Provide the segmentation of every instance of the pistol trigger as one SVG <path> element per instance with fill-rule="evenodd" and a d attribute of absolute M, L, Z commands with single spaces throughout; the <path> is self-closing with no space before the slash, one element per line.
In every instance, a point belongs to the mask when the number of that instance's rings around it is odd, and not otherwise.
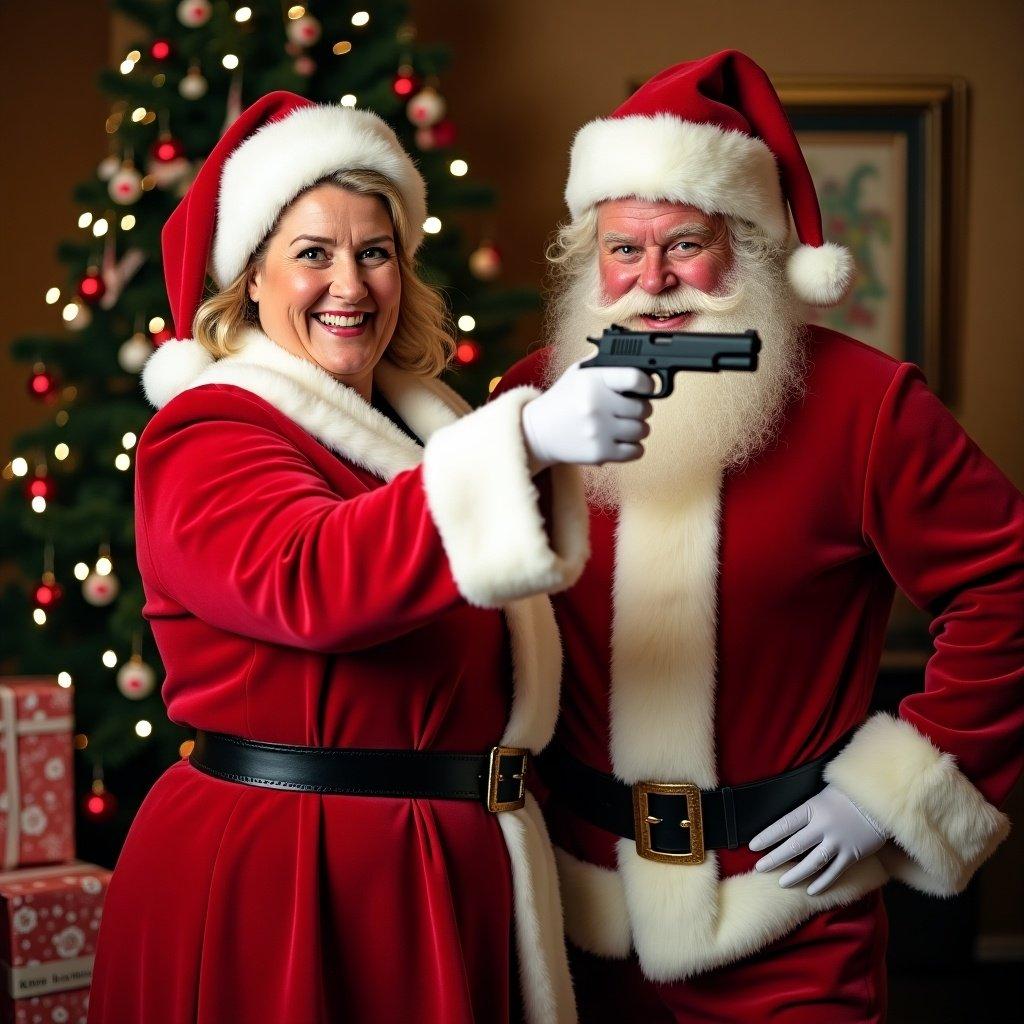
<path fill-rule="evenodd" d="M 669 370 L 666 369 L 656 370 L 656 375 L 661 382 L 661 386 L 658 392 L 650 397 L 659 399 L 667 397 L 672 394 L 674 387 L 674 374 Z"/>

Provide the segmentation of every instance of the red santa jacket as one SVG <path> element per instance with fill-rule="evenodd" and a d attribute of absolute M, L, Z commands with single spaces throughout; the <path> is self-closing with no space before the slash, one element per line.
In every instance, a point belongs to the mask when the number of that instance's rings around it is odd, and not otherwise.
<path fill-rule="evenodd" d="M 591 514 L 591 558 L 579 583 L 554 600 L 567 658 L 558 739 L 582 761 L 631 783 L 643 780 L 688 781 L 709 789 L 769 777 L 820 756 L 853 728 L 854 738 L 828 766 L 827 776 L 889 830 L 895 840 L 817 897 L 778 887 L 778 875 L 752 872 L 756 856 L 745 849 L 710 854 L 703 865 L 675 866 L 640 859 L 631 841 L 617 841 L 552 804 L 549 819 L 557 850 L 570 939 L 585 950 L 619 958 L 635 947 L 646 975 L 655 980 L 677 979 L 738 959 L 782 935 L 817 911 L 850 901 L 894 876 L 930 893 L 956 893 L 1006 834 L 1008 822 L 996 808 L 1021 770 L 1024 721 L 1024 500 L 927 388 L 919 369 L 827 329 L 811 328 L 807 395 L 789 411 L 777 441 L 744 470 L 707 478 L 665 505 L 637 497 L 613 514 Z M 935 649 L 926 669 L 924 690 L 903 700 L 897 716 L 867 715 L 895 585 L 931 615 Z M 546 349 L 516 364 L 496 391 L 543 380 Z"/>
<path fill-rule="evenodd" d="M 541 749 L 554 729 L 561 652 L 549 601 L 540 595 L 574 581 L 586 557 L 586 511 L 574 470 L 560 474 L 550 517 L 544 520 L 529 472 L 518 419 L 529 388 L 462 419 L 466 405 L 444 385 L 379 364 L 374 383 L 426 447 L 422 448 L 351 390 L 252 331 L 236 355 L 213 363 L 195 342 L 168 342 L 148 364 L 143 383 L 159 409 L 139 441 L 137 465 L 138 554 L 150 620 L 167 670 L 163 694 L 174 722 L 258 740 L 316 746 L 481 751 L 497 743 Z M 115 872 L 100 938 L 91 1020 L 115 1022 L 398 1020 L 448 1022 L 503 1018 L 508 1012 L 509 939 L 513 906 L 526 1015 L 533 1022 L 574 1021 L 553 857 L 537 805 L 495 816 L 474 803 L 282 793 L 214 779 L 181 762 L 167 771 L 143 804 Z"/>

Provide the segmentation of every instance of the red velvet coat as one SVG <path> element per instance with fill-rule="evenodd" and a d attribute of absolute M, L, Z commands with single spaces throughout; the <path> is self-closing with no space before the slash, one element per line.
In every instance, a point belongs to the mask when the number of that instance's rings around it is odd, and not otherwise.
<path fill-rule="evenodd" d="M 482 751 L 499 742 L 539 748 L 550 738 L 556 712 L 560 648 L 546 592 L 574 581 L 586 556 L 583 496 L 571 472 L 557 474 L 551 518 L 541 517 L 522 444 L 518 413 L 531 390 L 458 420 L 465 407 L 448 388 L 380 365 L 374 382 L 426 446 L 425 451 L 351 390 L 252 331 L 239 355 L 211 364 L 194 342 L 168 342 L 147 366 L 143 383 L 159 410 L 140 439 L 137 456 L 137 536 L 146 607 L 167 671 L 163 694 L 174 722 L 264 741 L 317 746 Z M 553 858 L 536 804 L 495 816 L 471 802 L 298 794 L 215 780 L 182 761 L 162 775 L 138 813 L 112 879 L 99 941 L 89 1020 L 95 1024 L 292 1024 L 501 1021 L 521 1002 L 530 1021 L 575 1020 L 566 966 Z M 510 995 L 510 939 L 516 933 L 524 992 Z"/>
<path fill-rule="evenodd" d="M 577 757 L 630 783 L 643 780 L 690 781 L 706 788 L 764 779 L 819 756 L 851 729 L 855 737 L 829 766 L 827 776 L 887 828 L 895 841 L 847 872 L 833 888 L 818 897 L 777 885 L 780 872 L 757 875 L 748 849 L 711 853 L 702 866 L 667 865 L 640 859 L 631 841 L 617 841 L 551 805 L 549 824 L 556 844 L 569 934 L 578 947 L 601 956 L 624 957 L 635 948 L 646 977 L 662 982 L 685 978 L 746 956 L 789 932 L 816 912 L 850 902 L 894 876 L 930 893 L 957 893 L 1006 833 L 1007 821 L 996 808 L 1021 770 L 1024 743 L 1024 500 L 927 388 L 919 371 L 840 334 L 814 327 L 806 398 L 790 409 L 778 440 L 743 471 L 696 481 L 668 506 L 637 497 L 613 514 L 591 514 L 592 556 L 579 582 L 554 600 L 567 658 L 558 737 Z M 924 691 L 904 699 L 897 716 L 867 716 L 895 585 L 931 615 L 935 649 L 926 670 Z M 503 378 L 500 390 L 543 380 L 545 350 L 521 362 Z"/>

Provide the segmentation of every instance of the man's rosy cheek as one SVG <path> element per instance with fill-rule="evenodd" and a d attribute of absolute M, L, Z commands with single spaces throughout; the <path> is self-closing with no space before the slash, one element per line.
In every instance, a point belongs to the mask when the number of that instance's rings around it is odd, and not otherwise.
<path fill-rule="evenodd" d="M 723 262 L 714 254 L 707 252 L 703 252 L 679 265 L 678 272 L 681 282 L 708 293 L 715 291 L 721 283 L 725 269 Z"/>

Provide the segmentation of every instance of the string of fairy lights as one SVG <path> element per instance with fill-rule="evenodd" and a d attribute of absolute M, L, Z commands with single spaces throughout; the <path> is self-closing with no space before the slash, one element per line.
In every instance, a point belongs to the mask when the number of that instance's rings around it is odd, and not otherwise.
<path fill-rule="evenodd" d="M 171 131 L 168 112 L 152 102 L 144 104 L 118 100 L 103 125 L 114 147 L 95 172 L 111 201 L 80 212 L 75 223 L 88 245 L 101 252 L 69 286 L 50 285 L 42 298 L 46 306 L 55 309 L 65 330 L 78 333 L 91 325 L 94 309 L 112 310 L 147 257 L 131 240 L 141 215 L 131 209 L 144 194 L 158 188 L 179 197 L 186 191 L 198 166 Z M 443 151 L 453 146 L 457 134 L 435 78 L 420 79 L 410 59 L 403 57 L 389 84 L 415 131 L 415 145 L 422 151 Z M 173 66 L 174 48 L 170 40 L 157 37 L 145 49 L 132 48 L 119 63 L 120 76 L 146 75 L 157 89 L 177 83 L 178 95 L 192 103 L 207 95 L 209 85 L 199 60 Z M 74 469 L 77 453 L 66 440 L 48 449 L 16 454 L 3 468 L 2 476 L 9 481 L 22 480 L 31 512 L 44 518 L 58 497 L 58 482 L 50 469 L 64 463 Z M 109 543 L 103 542 L 93 558 L 76 560 L 72 571 L 86 603 L 99 608 L 114 604 L 121 590 Z M 141 657 L 141 627 L 127 660 L 106 642 L 96 654 L 104 669 L 116 671 L 117 688 L 127 700 L 142 700 L 155 691 L 156 673 Z M 313 75 L 317 66 L 309 50 L 322 42 L 323 27 L 304 4 L 283 7 L 287 52 L 298 75 Z M 134 331 L 117 349 L 117 362 L 126 375 L 138 375 L 155 347 L 173 337 L 164 312 L 136 316 Z M 35 362 L 27 385 L 30 396 L 43 403 L 60 402 L 54 421 L 61 429 L 69 423 L 79 388 L 61 382 L 57 373 L 40 359 Z M 31 620 L 37 629 L 46 629 L 65 594 L 54 569 L 53 543 L 46 542 L 41 576 L 32 593 Z M 467 366 L 479 361 L 482 349 L 473 336 L 478 320 L 470 313 L 456 311 L 456 363 Z M 220 66 L 230 73 L 225 126 L 241 112 L 243 58 L 231 47 L 219 55 Z M 501 254 L 485 237 L 467 257 L 471 276 L 487 283 L 502 273 Z M 117 473 L 130 474 L 138 432 L 120 429 L 105 445 Z M 360 46 L 359 33 L 371 24 L 371 12 L 360 9 L 351 14 L 352 38 L 339 38 L 329 46 L 329 55 L 343 59 Z M 200 28 L 213 16 L 211 0 L 183 0 L 176 7 L 177 18 L 186 28 Z M 99 818 L 111 811 L 113 797 L 104 789 L 99 765 L 86 811 Z M 120 133 L 129 127 L 137 140 L 139 127 L 155 126 L 156 137 L 143 161 Z M 232 14 L 239 31 L 247 30 L 255 18 L 252 6 L 237 6 Z M 445 163 L 452 178 L 464 178 L 471 172 L 466 158 L 455 156 Z M 441 218 L 432 212 L 421 225 L 426 236 L 437 236 L 445 229 Z M 134 734 L 143 739 L 153 734 L 153 722 L 141 716 L 133 723 Z M 404 25 L 397 36 L 401 46 L 411 44 L 415 31 Z M 348 91 L 338 98 L 343 107 L 357 107 L 360 98 Z M 74 682 L 70 670 L 57 673 L 57 684 L 68 689 Z M 81 732 L 74 737 L 75 749 L 86 750 L 90 737 Z M 178 748 L 183 757 L 191 751 L 191 739 Z M 500 377 L 490 381 L 492 391 Z"/>

